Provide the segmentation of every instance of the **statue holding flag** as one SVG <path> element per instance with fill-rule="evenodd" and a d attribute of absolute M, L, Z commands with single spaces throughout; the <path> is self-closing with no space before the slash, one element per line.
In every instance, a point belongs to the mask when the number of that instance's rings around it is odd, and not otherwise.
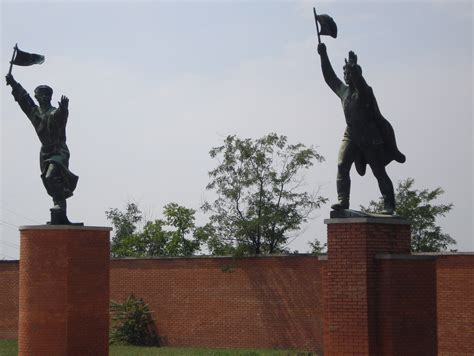
<path fill-rule="evenodd" d="M 350 181 L 350 170 L 354 162 L 359 175 L 364 176 L 368 164 L 377 180 L 384 202 L 384 209 L 381 214 L 388 215 L 393 215 L 395 210 L 395 201 L 393 185 L 386 171 L 385 167 L 393 160 L 403 164 L 407 158 L 398 150 L 393 129 L 391 125 L 382 115 L 379 109 L 372 89 L 366 82 L 362 74 L 362 70 L 357 61 L 357 55 L 351 50 L 343 68 L 345 84 L 336 75 L 329 60 L 325 44 L 320 41 L 320 35 L 329 35 L 336 38 L 337 28 L 332 18 L 326 15 L 317 15 L 313 8 L 318 34 L 318 52 L 321 58 L 322 73 L 327 84 L 341 101 L 347 125 L 340 148 L 338 159 L 337 184 L 338 203 L 332 205 L 332 209 L 338 211 L 349 209 Z M 321 26 L 321 31 L 319 31 L 318 21 Z"/>
<path fill-rule="evenodd" d="M 11 73 L 12 65 L 26 66 L 43 63 L 45 56 L 20 51 L 16 45 L 14 51 L 9 72 L 6 76 L 6 84 L 12 87 L 12 94 L 15 100 L 31 122 L 41 142 L 40 159 L 41 178 L 48 194 L 52 197 L 54 205 L 51 209 L 51 219 L 50 224 L 60 225 L 71 224 L 67 218 L 66 199 L 72 196 L 77 184 L 78 177 L 69 170 L 69 160 L 70 154 L 66 142 L 66 127 L 68 116 L 68 108 L 69 100 L 66 96 L 62 96 L 56 109 L 51 104 L 53 89 L 46 85 L 39 85 L 34 92 L 39 105 L 37 106 L 25 89 L 16 81 Z"/>

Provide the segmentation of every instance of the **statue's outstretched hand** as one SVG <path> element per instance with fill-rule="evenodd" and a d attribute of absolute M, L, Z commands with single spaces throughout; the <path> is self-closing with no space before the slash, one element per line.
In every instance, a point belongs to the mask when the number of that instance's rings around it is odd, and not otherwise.
<path fill-rule="evenodd" d="M 357 55 L 352 51 L 350 51 L 348 57 L 349 61 L 348 59 L 348 64 L 353 67 L 357 65 Z"/>
<path fill-rule="evenodd" d="M 326 50 L 326 45 L 323 43 L 319 43 L 317 49 L 318 53 L 321 55 L 325 53 L 326 53 L 327 49 Z"/>
<path fill-rule="evenodd" d="M 16 82 L 12 74 L 7 74 L 5 78 L 6 78 L 6 83 L 7 87 L 9 84 L 10 86 L 16 83 Z"/>
<path fill-rule="evenodd" d="M 61 100 L 58 102 L 59 108 L 60 109 L 64 110 L 68 110 L 69 99 L 65 96 L 61 96 Z"/>

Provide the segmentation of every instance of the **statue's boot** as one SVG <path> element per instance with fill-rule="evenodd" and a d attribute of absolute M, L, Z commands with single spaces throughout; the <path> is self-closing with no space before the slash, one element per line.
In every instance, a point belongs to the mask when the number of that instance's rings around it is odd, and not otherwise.
<path fill-rule="evenodd" d="M 382 194 L 384 203 L 384 208 L 381 212 L 381 214 L 386 215 L 393 215 L 395 211 L 395 199 L 393 189 L 391 192 L 387 192 L 384 194 Z"/>
<path fill-rule="evenodd" d="M 330 209 L 337 210 L 342 210 L 349 209 L 349 205 L 350 185 L 350 179 L 337 179 L 336 183 L 337 187 L 338 199 L 338 203 L 332 205 Z"/>
<path fill-rule="evenodd" d="M 50 209 L 51 215 L 51 219 L 50 224 L 53 225 L 67 225 L 71 224 L 67 217 L 67 210 L 66 201 L 65 199 L 61 199 L 59 200 L 53 199 L 55 205 Z"/>
<path fill-rule="evenodd" d="M 52 225 L 67 225 L 71 224 L 67 217 L 67 206 L 64 191 L 64 185 L 62 177 L 56 176 L 48 179 L 49 187 L 50 194 L 52 195 L 53 199 L 54 206 L 50 209 L 51 215 L 51 220 L 49 223 Z"/>

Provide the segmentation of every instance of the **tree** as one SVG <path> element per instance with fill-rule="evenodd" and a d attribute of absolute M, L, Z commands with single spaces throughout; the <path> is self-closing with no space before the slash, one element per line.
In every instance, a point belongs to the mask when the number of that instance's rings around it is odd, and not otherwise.
<path fill-rule="evenodd" d="M 128 202 L 124 213 L 116 208 L 107 210 L 106 215 L 114 227 L 115 233 L 112 239 L 111 248 L 112 257 L 136 257 L 159 256 L 189 256 L 196 253 L 207 238 L 206 227 L 197 227 L 194 222 L 195 218 L 195 210 L 184 207 L 174 203 L 170 203 L 165 205 L 163 213 L 165 219 L 157 219 L 153 221 L 146 221 L 142 229 L 138 231 L 137 224 L 143 221 L 143 216 L 136 204 Z"/>
<path fill-rule="evenodd" d="M 425 189 L 419 190 L 413 188 L 415 181 L 412 177 L 399 182 L 396 191 L 395 197 L 397 214 L 405 218 L 411 222 L 411 248 L 413 252 L 432 252 L 445 251 L 449 245 L 456 244 L 456 242 L 449 234 L 443 233 L 441 227 L 436 224 L 437 217 L 444 217 L 453 207 L 453 203 L 445 204 L 434 204 L 434 201 L 444 193 L 443 189 L 439 187 L 432 190 Z M 368 208 L 361 206 L 362 211 L 376 213 L 380 212 L 383 208 L 383 200 L 381 197 L 378 202 L 370 201 Z"/>
<path fill-rule="evenodd" d="M 308 245 L 309 243 L 311 249 L 310 253 L 313 255 L 320 255 L 326 253 L 327 245 L 326 243 L 322 244 L 317 238 L 312 242 L 308 242 Z"/>
<path fill-rule="evenodd" d="M 206 188 L 217 192 L 217 198 L 212 203 L 206 202 L 203 206 L 203 211 L 212 213 L 210 220 L 215 234 L 209 239 L 208 246 L 211 253 L 227 253 L 231 251 L 246 254 L 277 253 L 283 251 L 291 233 L 297 232 L 313 211 L 328 200 L 316 194 L 302 191 L 303 181 L 302 171 L 312 166 L 314 161 L 321 162 L 325 159 L 312 147 L 307 148 L 302 144 L 287 144 L 287 137 L 272 133 L 259 139 L 242 139 L 235 136 L 226 137 L 222 146 L 215 147 L 210 150 L 210 156 L 219 160 L 217 167 L 209 172 L 210 182 Z"/>

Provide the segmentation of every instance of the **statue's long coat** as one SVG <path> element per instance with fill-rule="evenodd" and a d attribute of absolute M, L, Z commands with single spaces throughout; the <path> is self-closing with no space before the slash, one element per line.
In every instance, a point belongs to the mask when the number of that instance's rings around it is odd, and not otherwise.
<path fill-rule="evenodd" d="M 72 196 L 77 184 L 78 177 L 69 170 L 69 160 L 70 154 L 66 142 L 66 126 L 68 115 L 68 111 L 63 109 L 52 107 L 44 113 L 41 108 L 35 104 L 31 97 L 19 83 L 15 83 L 13 86 L 12 94 L 33 125 L 42 145 L 40 151 L 40 162 L 41 176 L 44 185 L 49 195 L 53 196 L 45 180 L 45 175 L 49 164 L 53 162 L 60 168 L 62 177 L 64 181 L 64 198 Z"/>

